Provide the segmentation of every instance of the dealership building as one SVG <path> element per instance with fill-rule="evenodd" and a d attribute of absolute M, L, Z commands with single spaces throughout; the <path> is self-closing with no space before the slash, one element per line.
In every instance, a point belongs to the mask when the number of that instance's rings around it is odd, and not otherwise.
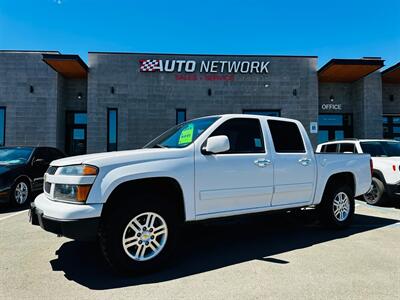
<path fill-rule="evenodd" d="M 288 117 L 300 120 L 306 128 L 314 144 L 328 140 L 346 138 L 400 138 L 400 63 L 384 68 L 384 60 L 378 57 L 366 57 L 358 59 L 333 59 L 318 69 L 318 56 L 197 55 L 89 52 L 87 65 L 78 55 L 66 55 L 52 51 L 6 51 L 0 51 L 0 146 L 30 145 L 55 146 L 70 155 L 138 148 L 170 127 L 185 120 L 208 115 L 231 113 L 248 113 Z"/>

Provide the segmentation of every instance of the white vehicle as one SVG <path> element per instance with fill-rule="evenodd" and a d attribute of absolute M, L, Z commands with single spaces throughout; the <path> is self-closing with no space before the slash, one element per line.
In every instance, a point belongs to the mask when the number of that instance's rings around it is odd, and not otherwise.
<path fill-rule="evenodd" d="M 370 191 L 363 196 L 364 200 L 371 205 L 379 205 L 383 204 L 389 199 L 400 198 L 400 142 L 396 140 L 378 139 L 348 139 L 346 140 L 338 140 L 321 144 L 317 146 L 317 152 L 322 153 L 328 153 L 332 152 L 339 153 L 366 153 L 371 155 L 373 164 L 373 172 L 372 185 Z"/>
<path fill-rule="evenodd" d="M 301 123 L 290 119 L 241 114 L 213 116 L 192 120 L 173 127 L 146 145 L 144 149 L 77 156 L 53 161 L 45 175 L 44 193 L 37 197 L 30 211 L 31 222 L 47 231 L 75 239 L 85 240 L 98 239 L 105 257 L 114 270 L 127 273 L 141 272 L 159 267 L 170 255 L 178 235 L 180 226 L 187 222 L 252 213 L 307 207 L 317 207 L 323 222 L 331 227 L 342 228 L 350 224 L 354 211 L 354 196 L 362 195 L 369 189 L 371 181 L 370 155 L 340 155 L 314 154 L 312 146 Z"/>

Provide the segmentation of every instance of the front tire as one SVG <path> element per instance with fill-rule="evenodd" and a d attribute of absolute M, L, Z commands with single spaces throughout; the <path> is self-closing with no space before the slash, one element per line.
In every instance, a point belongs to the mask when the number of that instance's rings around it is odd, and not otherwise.
<path fill-rule="evenodd" d="M 385 187 L 383 182 L 377 178 L 373 176 L 371 186 L 372 184 L 371 190 L 367 193 L 363 195 L 365 202 L 371 205 L 376 205 L 376 206 L 384 204 L 386 202 Z"/>
<path fill-rule="evenodd" d="M 328 227 L 337 229 L 341 229 L 345 228 L 349 226 L 352 220 L 354 213 L 355 204 L 354 199 L 354 194 L 351 188 L 346 185 L 342 185 L 338 186 L 334 185 L 325 192 L 323 198 L 322 203 L 318 206 L 320 220 L 324 225 Z"/>
<path fill-rule="evenodd" d="M 11 205 L 17 207 L 21 207 L 27 203 L 27 202 L 30 198 L 30 189 L 29 182 L 26 180 L 18 180 L 11 189 L 10 194 L 10 199 Z"/>
<path fill-rule="evenodd" d="M 147 273 L 162 268 L 171 256 L 178 236 L 178 219 L 175 212 L 166 206 L 166 201 L 158 201 L 153 198 L 143 197 L 146 199 L 138 199 L 129 203 L 121 201 L 121 205 L 110 213 L 101 226 L 100 233 L 100 244 L 104 255 L 111 268 L 120 273 L 129 275 Z"/>

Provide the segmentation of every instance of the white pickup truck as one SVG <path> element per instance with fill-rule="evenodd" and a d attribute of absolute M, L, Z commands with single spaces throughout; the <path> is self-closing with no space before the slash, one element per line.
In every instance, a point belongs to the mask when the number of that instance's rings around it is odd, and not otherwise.
<path fill-rule="evenodd" d="M 316 207 L 321 217 L 321 221 L 330 227 L 341 228 L 348 226 L 354 213 L 354 198 L 367 192 L 371 184 L 370 156 L 366 154 L 314 154 L 313 148 L 301 123 L 291 119 L 250 115 L 233 114 L 206 117 L 192 120 L 173 127 L 146 145 L 143 149 L 78 156 L 53 161 L 45 175 L 44 192 L 36 198 L 30 210 L 30 217 L 32 224 L 41 226 L 44 230 L 74 239 L 83 240 L 98 239 L 105 257 L 114 270 L 127 273 L 136 273 L 160 267 L 173 251 L 173 247 L 179 235 L 179 228 L 186 222 L 276 210 L 286 210 L 305 207 Z"/>
<path fill-rule="evenodd" d="M 384 139 L 347 139 L 345 140 L 339 140 L 323 143 L 317 146 L 316 152 L 321 153 L 327 153 L 331 152 L 342 153 L 366 153 L 371 155 L 373 166 L 373 172 L 372 183 L 370 191 L 362 196 L 368 204 L 375 205 L 381 205 L 392 199 L 400 199 L 400 141 Z"/>

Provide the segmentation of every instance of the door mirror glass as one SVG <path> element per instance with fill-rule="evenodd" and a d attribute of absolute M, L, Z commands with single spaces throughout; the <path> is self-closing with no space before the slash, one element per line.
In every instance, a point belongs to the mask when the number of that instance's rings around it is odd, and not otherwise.
<path fill-rule="evenodd" d="M 207 138 L 207 144 L 204 150 L 208 153 L 214 153 L 212 154 L 222 153 L 230 150 L 230 143 L 228 137 L 224 135 L 218 135 L 220 136 L 215 136 Z"/>

